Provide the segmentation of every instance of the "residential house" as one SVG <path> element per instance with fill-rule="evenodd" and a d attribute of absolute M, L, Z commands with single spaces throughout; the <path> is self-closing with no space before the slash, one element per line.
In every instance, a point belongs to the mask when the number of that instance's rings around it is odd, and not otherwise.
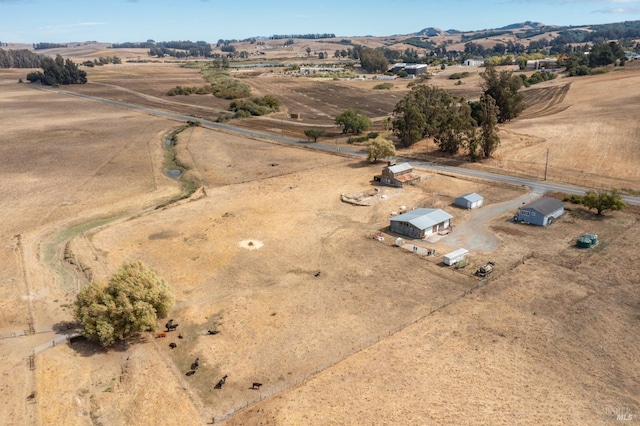
<path fill-rule="evenodd" d="M 515 218 L 518 221 L 522 223 L 528 223 L 540 226 L 545 226 L 551 223 L 564 213 L 564 203 L 555 198 L 549 197 L 543 197 L 528 204 L 520 208 L 518 214 Z"/>

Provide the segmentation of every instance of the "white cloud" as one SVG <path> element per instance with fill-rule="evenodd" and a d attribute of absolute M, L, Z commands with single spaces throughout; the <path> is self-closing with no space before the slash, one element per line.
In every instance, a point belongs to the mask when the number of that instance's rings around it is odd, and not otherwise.
<path fill-rule="evenodd" d="M 625 7 L 621 7 L 617 8 L 610 8 L 598 9 L 591 12 L 591 13 L 612 14 L 639 14 L 640 12 L 640 7 L 631 7 L 623 8 Z"/>
<path fill-rule="evenodd" d="M 61 25 L 47 26 L 38 28 L 38 30 L 44 33 L 49 34 L 53 34 L 68 33 L 78 28 L 88 27 L 95 26 L 104 25 L 108 22 L 84 22 L 81 23 Z"/>

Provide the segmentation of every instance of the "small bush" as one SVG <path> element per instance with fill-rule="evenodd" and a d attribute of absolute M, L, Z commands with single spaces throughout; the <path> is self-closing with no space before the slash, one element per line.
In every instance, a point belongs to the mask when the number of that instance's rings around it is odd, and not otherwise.
<path fill-rule="evenodd" d="M 582 204 L 583 200 L 583 197 L 578 195 L 573 195 L 565 197 L 564 197 L 563 201 L 565 202 L 569 202 L 573 204 Z"/>
<path fill-rule="evenodd" d="M 469 72 L 465 71 L 465 72 L 451 74 L 449 77 L 449 79 L 454 80 L 459 80 L 468 76 L 469 76 Z"/>
<path fill-rule="evenodd" d="M 236 113 L 236 117 L 238 112 L 244 111 L 254 116 L 260 116 L 268 114 L 272 112 L 278 111 L 281 104 L 281 102 L 272 96 L 267 95 L 262 98 L 255 97 L 248 100 L 242 100 L 234 101 L 229 105 L 229 110 Z"/>
<path fill-rule="evenodd" d="M 366 135 L 357 136 L 349 137 L 347 141 L 349 144 L 365 142 L 371 139 L 375 139 L 379 136 L 379 132 L 371 132 Z"/>
<path fill-rule="evenodd" d="M 373 90 L 389 90 L 394 87 L 393 83 L 390 83 L 386 82 L 388 83 L 383 83 L 375 85 L 373 88 Z"/>
<path fill-rule="evenodd" d="M 214 93 L 214 86 L 206 86 L 198 88 L 199 87 L 188 87 L 176 86 L 168 91 L 166 94 L 168 96 L 175 96 L 182 95 L 187 96 L 193 94 L 197 94 L 201 95 L 212 94 Z"/>

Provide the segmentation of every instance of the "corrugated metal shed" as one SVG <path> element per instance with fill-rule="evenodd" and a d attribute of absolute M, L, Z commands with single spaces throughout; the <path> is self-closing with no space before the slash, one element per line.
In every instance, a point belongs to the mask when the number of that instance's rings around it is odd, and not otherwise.
<path fill-rule="evenodd" d="M 421 230 L 432 228 L 434 226 L 453 218 L 453 216 L 440 209 L 419 208 L 391 218 L 391 222 L 407 222 Z"/>
<path fill-rule="evenodd" d="M 408 163 L 403 163 L 401 164 L 390 166 L 388 166 L 388 170 L 393 173 L 399 173 L 411 170 L 414 168 Z"/>

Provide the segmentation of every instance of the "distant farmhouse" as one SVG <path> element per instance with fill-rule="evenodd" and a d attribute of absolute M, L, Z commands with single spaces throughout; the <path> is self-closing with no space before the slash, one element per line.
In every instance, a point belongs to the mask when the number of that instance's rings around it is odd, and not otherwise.
<path fill-rule="evenodd" d="M 408 236 L 412 238 L 421 239 L 440 232 L 449 231 L 451 227 L 450 220 L 454 217 L 441 209 L 419 208 L 394 217 L 390 219 L 390 228 L 392 232 Z"/>
<path fill-rule="evenodd" d="M 379 182 L 382 184 L 397 187 L 401 187 L 405 184 L 410 184 L 412 185 L 420 181 L 421 177 L 413 172 L 413 167 L 408 163 L 404 163 L 397 165 L 388 162 L 388 165 L 383 168 L 381 175 L 374 176 L 374 181 Z"/>
<path fill-rule="evenodd" d="M 552 69 L 557 67 L 557 59 L 553 58 L 544 58 L 546 59 L 527 60 L 526 65 L 526 70 L 541 70 Z"/>
<path fill-rule="evenodd" d="M 408 75 L 412 75 L 416 76 L 419 75 L 426 74 L 428 66 L 427 64 L 405 63 L 397 63 L 393 65 L 390 71 L 395 74 L 397 74 L 402 71 L 406 71 Z"/>
<path fill-rule="evenodd" d="M 528 223 L 540 226 L 545 226 L 551 223 L 564 213 L 564 203 L 552 197 L 543 197 L 520 208 L 518 214 L 515 219 L 522 223 Z"/>
<path fill-rule="evenodd" d="M 480 195 L 476 193 L 470 193 L 458 197 L 454 199 L 454 204 L 460 207 L 468 209 L 474 209 L 482 206 L 484 198 Z"/>
<path fill-rule="evenodd" d="M 464 61 L 464 65 L 466 66 L 475 67 L 480 67 L 484 65 L 485 64 L 485 60 L 483 59 L 467 59 Z"/>

